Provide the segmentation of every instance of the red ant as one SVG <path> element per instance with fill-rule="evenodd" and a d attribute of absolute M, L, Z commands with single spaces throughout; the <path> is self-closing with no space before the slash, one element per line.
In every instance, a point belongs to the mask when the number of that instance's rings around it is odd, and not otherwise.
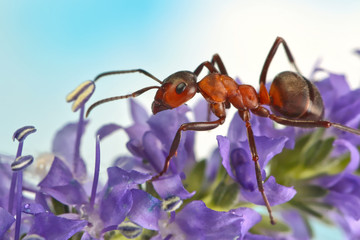
<path fill-rule="evenodd" d="M 210 109 L 218 119 L 214 121 L 185 123 L 180 126 L 173 141 L 162 171 L 151 179 L 156 180 L 167 171 L 171 159 L 176 153 L 179 145 L 182 132 L 190 130 L 195 131 L 205 131 L 213 129 L 224 123 L 226 116 L 226 109 L 232 105 L 237 109 L 241 119 L 245 122 L 246 126 L 249 145 L 255 166 L 255 170 L 258 187 L 268 211 L 271 223 L 275 223 L 267 197 L 264 191 L 260 167 L 253 133 L 250 122 L 250 112 L 261 117 L 266 117 L 282 125 L 310 128 L 321 127 L 325 128 L 334 127 L 344 131 L 360 135 L 360 130 L 323 120 L 324 107 L 322 98 L 316 86 L 301 75 L 286 42 L 283 38 L 277 37 L 265 61 L 260 77 L 260 89 L 258 94 L 252 86 L 243 84 L 239 85 L 229 76 L 219 55 L 215 54 L 210 62 L 206 61 L 199 65 L 194 72 L 186 71 L 180 71 L 173 74 L 161 81 L 149 73 L 141 69 L 121 71 L 106 72 L 97 76 L 94 81 L 107 75 L 130 73 L 137 72 L 142 73 L 160 83 L 162 86 L 152 86 L 141 89 L 131 94 L 103 99 L 91 105 L 86 114 L 87 117 L 92 109 L 102 103 L 137 96 L 151 89 L 158 88 L 152 106 L 153 115 L 161 111 L 178 107 L 194 97 L 195 93 L 201 93 L 208 103 Z M 285 50 L 287 58 L 297 72 L 287 71 L 277 74 L 268 92 L 265 86 L 267 73 L 270 64 L 281 42 Z M 210 73 L 197 83 L 197 78 L 205 66 Z M 269 105 L 273 113 L 261 105 Z M 219 72 L 215 67 L 217 63 Z"/>

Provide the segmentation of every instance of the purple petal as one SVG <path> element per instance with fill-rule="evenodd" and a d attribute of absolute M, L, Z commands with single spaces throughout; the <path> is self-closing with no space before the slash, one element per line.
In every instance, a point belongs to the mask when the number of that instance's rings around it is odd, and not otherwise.
<path fill-rule="evenodd" d="M 22 212 L 29 214 L 34 215 L 45 212 L 46 211 L 44 207 L 40 204 L 38 203 L 28 203 L 24 202 L 22 208 Z"/>
<path fill-rule="evenodd" d="M 133 200 L 133 205 L 128 215 L 130 220 L 136 223 L 144 228 L 154 230 L 158 230 L 159 226 L 158 225 L 158 221 L 160 217 L 161 203 L 160 201 L 149 194 L 141 190 L 136 189 L 132 189 L 131 192 Z"/>
<path fill-rule="evenodd" d="M 114 132 L 118 130 L 123 129 L 122 126 L 121 126 L 117 124 L 111 123 L 113 124 L 108 124 L 103 126 L 97 131 L 96 135 L 99 135 L 100 139 L 101 140 Z"/>
<path fill-rule="evenodd" d="M 4 208 L 0 207 L 0 239 L 6 233 L 11 226 L 15 220 L 13 216 L 6 210 Z"/>
<path fill-rule="evenodd" d="M 121 156 L 117 158 L 116 158 L 113 165 L 114 166 L 118 167 L 126 171 L 137 170 L 135 171 L 144 172 L 149 172 L 149 169 L 147 168 L 146 167 L 142 161 L 142 159 L 136 157 L 130 156 Z"/>
<path fill-rule="evenodd" d="M 87 221 L 83 220 L 73 220 L 53 215 L 52 213 L 41 213 L 34 216 L 33 224 L 30 229 L 28 234 L 38 234 L 46 239 L 59 240 L 68 239 L 76 233 L 80 231 L 87 225 Z"/>
<path fill-rule="evenodd" d="M 222 158 L 222 163 L 230 177 L 234 179 L 236 179 L 236 177 L 233 173 L 231 164 L 230 163 L 230 140 L 226 137 L 219 135 L 218 134 L 217 139 L 219 147 L 219 151 Z"/>
<path fill-rule="evenodd" d="M 331 113 L 330 119 L 335 122 L 344 124 L 351 120 L 353 118 L 360 114 L 358 110 L 360 105 L 360 101 L 359 97 L 360 93 L 360 89 L 356 90 L 352 91 L 345 95 L 344 95 L 337 99 L 336 103 L 334 103 L 334 105 L 333 109 Z M 350 126 L 353 127 L 358 127 L 356 126 Z"/>
<path fill-rule="evenodd" d="M 188 192 L 184 187 L 182 183 L 181 179 L 179 175 L 173 175 L 173 176 L 161 179 L 153 182 L 153 185 L 156 191 L 162 199 L 165 199 L 169 197 L 176 196 L 180 197 L 183 200 L 192 197 L 195 193 L 195 191 L 191 193 Z"/>
<path fill-rule="evenodd" d="M 296 190 L 292 187 L 286 187 L 276 183 L 275 178 L 271 175 L 265 183 L 264 182 L 264 187 L 265 193 L 268 199 L 271 206 L 272 206 L 284 203 L 290 200 L 295 196 L 296 192 Z M 264 201 L 262 197 L 260 192 L 257 189 L 253 191 L 248 191 L 244 189 L 241 189 L 241 192 L 244 198 L 250 202 L 260 205 L 264 205 Z"/>
<path fill-rule="evenodd" d="M 252 161 L 250 156 L 249 153 L 242 148 L 237 148 L 232 151 L 230 155 L 231 162 L 229 165 L 227 162 L 227 166 L 226 170 L 228 171 L 228 166 L 231 166 L 230 172 L 231 171 L 235 172 L 235 176 L 234 180 L 240 184 L 244 188 L 250 191 L 257 189 L 257 182 L 255 172 L 254 170 L 255 168 L 254 162 Z M 265 171 L 261 171 L 262 176 L 262 180 L 264 180 L 266 176 Z"/>
<path fill-rule="evenodd" d="M 264 136 L 270 138 L 279 138 L 283 137 L 286 138 L 286 148 L 293 148 L 295 143 L 294 139 L 295 137 L 295 127 L 286 127 L 282 129 L 276 129 L 274 126 L 274 122 L 268 118 L 265 118 L 257 116 L 253 116 L 250 121 L 254 135 L 255 136 Z M 230 139 L 231 143 L 235 143 L 239 141 L 245 142 L 247 139 L 246 127 L 244 121 L 240 118 L 238 114 L 235 114 L 230 124 L 227 136 Z"/>
<path fill-rule="evenodd" d="M 225 137 L 217 136 L 221 156 L 223 160 L 222 163 L 228 173 L 235 181 L 239 182 L 242 186 L 248 190 L 252 191 L 257 188 L 257 182 L 255 173 L 254 168 L 254 164 L 251 158 L 250 150 L 247 141 L 237 142 L 237 144 L 233 145 L 231 152 L 230 151 L 230 145 L 229 140 Z M 262 136 L 257 138 L 255 135 L 255 140 L 258 151 L 259 161 L 260 166 L 262 171 L 262 176 L 264 179 L 266 175 L 263 169 L 266 165 L 274 156 L 282 151 L 284 147 L 287 140 L 287 137 L 274 138 L 270 138 Z"/>
<path fill-rule="evenodd" d="M 350 153 L 351 158 L 349 163 L 345 169 L 340 173 L 336 175 L 327 176 L 321 177 L 315 180 L 315 182 L 319 185 L 323 187 L 329 188 L 333 186 L 343 179 L 344 176 L 348 174 L 352 173 L 358 168 L 360 161 L 360 157 L 359 152 L 355 146 L 353 144 L 346 140 L 342 139 L 338 139 L 334 141 L 333 145 L 336 146 L 340 146 L 347 149 Z"/>
<path fill-rule="evenodd" d="M 216 148 L 211 155 L 207 162 L 206 167 L 205 173 L 207 181 L 210 182 L 214 181 L 219 169 L 220 164 L 221 160 L 220 151 L 219 153 L 219 148 Z"/>
<path fill-rule="evenodd" d="M 104 190 L 101 194 L 102 196 L 100 206 L 100 216 L 104 224 L 104 227 L 106 227 L 119 224 L 125 219 L 133 204 L 133 199 L 130 191 L 119 186 L 111 187 L 104 188 Z"/>
<path fill-rule="evenodd" d="M 339 224 L 345 233 L 348 238 L 346 239 L 360 239 L 360 221 L 358 220 L 354 220 L 354 218 L 347 216 L 340 216 L 340 213 L 339 215 L 334 217 L 335 221 Z"/>
<path fill-rule="evenodd" d="M 56 157 L 55 158 L 48 174 L 38 185 L 42 192 L 46 193 L 55 198 L 59 201 L 66 204 L 82 204 L 87 202 L 88 198 L 85 191 L 81 185 L 77 180 L 73 179 L 72 175 L 70 171 L 64 162 L 63 162 Z"/>
<path fill-rule="evenodd" d="M 152 130 L 165 146 L 164 145 L 165 149 L 170 149 L 171 144 L 176 133 L 181 124 L 188 122 L 184 114 L 190 109 L 187 106 L 183 105 L 179 107 L 171 110 L 164 111 L 157 113 L 159 114 L 154 115 L 149 118 L 148 123 Z M 182 134 L 185 135 L 186 133 Z"/>
<path fill-rule="evenodd" d="M 247 140 L 246 127 L 244 121 L 240 118 L 239 114 L 235 114 L 233 118 L 230 123 L 227 136 L 232 143 L 234 142 L 234 143 L 238 141 L 243 141 Z M 253 130 L 256 129 L 256 125 L 252 124 Z M 254 121 L 252 117 L 251 122 L 251 123 Z"/>
<path fill-rule="evenodd" d="M 66 125 L 63 128 L 57 132 L 53 141 L 52 147 L 52 151 L 55 155 L 59 156 L 64 159 L 69 163 L 69 167 L 74 165 L 74 161 L 76 142 L 78 126 L 78 123 L 71 123 Z M 77 161 L 82 161 L 82 163 L 79 167 L 79 171 L 86 172 L 85 168 L 84 170 L 85 165 L 82 159 L 77 159 Z M 85 129 L 86 125 L 87 125 L 88 121 L 84 121 L 82 128 L 83 129 Z"/>
<path fill-rule="evenodd" d="M 150 130 L 149 126 L 146 124 L 135 124 L 129 127 L 125 128 L 125 130 L 130 140 L 138 140 L 141 144 L 142 137 L 146 132 Z"/>
<path fill-rule="evenodd" d="M 241 231 L 241 235 L 240 239 L 243 239 L 251 228 L 256 224 L 260 222 L 262 218 L 261 215 L 254 210 L 253 209 L 241 207 L 241 208 L 234 209 L 229 211 L 229 212 L 237 215 L 243 218 L 244 219 L 242 224 Z"/>
<path fill-rule="evenodd" d="M 349 163 L 342 173 L 351 173 L 358 169 L 360 161 L 360 156 L 358 149 L 350 142 L 343 139 L 338 139 L 334 141 L 334 146 L 342 146 L 347 149 L 350 153 L 351 159 Z"/>
<path fill-rule="evenodd" d="M 336 192 L 341 193 L 351 194 L 355 196 L 360 197 L 360 176 L 351 174 L 347 174 L 343 176 L 340 181 L 339 181 L 334 185 L 332 185 L 329 189 Z"/>
<path fill-rule="evenodd" d="M 197 239 L 218 240 L 235 239 L 241 235 L 243 218 L 241 216 L 227 212 L 218 212 L 208 208 L 206 206 L 202 201 L 193 201 L 186 205 L 176 216 L 175 221 L 169 224 L 167 228 L 163 230 L 168 234 L 172 234 L 179 237 L 183 237 L 185 239 Z"/>
<path fill-rule="evenodd" d="M 193 109 L 193 112 L 195 116 L 195 121 L 198 122 L 202 122 L 213 121 L 217 119 L 216 116 L 210 111 L 209 113 L 209 103 L 203 98 L 200 100 L 199 100 Z M 208 119 L 208 115 L 210 112 L 210 119 Z"/>
<path fill-rule="evenodd" d="M 308 240 L 309 239 L 311 234 L 307 225 L 303 218 L 299 212 L 295 210 L 289 210 L 283 213 L 282 214 L 282 215 L 285 221 L 291 228 L 293 233 L 292 236 L 296 239 Z"/>
<path fill-rule="evenodd" d="M 91 236 L 88 232 L 84 232 L 84 233 L 81 238 L 80 240 L 97 240 Z"/>
<path fill-rule="evenodd" d="M 36 193 L 35 200 L 36 203 L 41 205 L 45 210 L 50 212 L 51 211 L 48 205 L 47 199 L 48 195 L 45 194 L 40 191 L 39 191 Z"/>
<path fill-rule="evenodd" d="M 163 150 L 163 146 L 161 142 L 156 136 L 153 132 L 148 132 L 143 135 L 143 144 L 144 152 L 146 159 L 150 162 L 151 166 L 155 169 L 156 172 L 160 172 L 163 169 L 165 161 L 165 158 Z"/>
<path fill-rule="evenodd" d="M 108 175 L 109 180 L 108 180 L 110 188 L 112 186 L 119 185 L 123 187 L 123 188 L 127 188 L 132 185 L 135 185 L 145 183 L 146 181 L 151 179 L 151 175 L 138 172 L 133 170 L 131 171 L 126 171 L 120 168 L 116 167 L 111 167 L 107 169 Z"/>
<path fill-rule="evenodd" d="M 360 203 L 360 198 L 359 196 L 355 196 L 352 194 L 338 193 L 334 191 L 332 191 L 325 197 L 324 201 L 334 206 L 340 210 L 344 215 L 351 217 L 356 220 L 358 221 L 360 218 L 360 207 L 359 209 Z M 346 199 L 346 201 L 343 200 Z"/>
<path fill-rule="evenodd" d="M 130 105 L 131 115 L 134 122 L 138 124 L 145 124 L 149 117 L 146 110 L 139 104 L 137 103 L 134 99 L 130 98 Z"/>

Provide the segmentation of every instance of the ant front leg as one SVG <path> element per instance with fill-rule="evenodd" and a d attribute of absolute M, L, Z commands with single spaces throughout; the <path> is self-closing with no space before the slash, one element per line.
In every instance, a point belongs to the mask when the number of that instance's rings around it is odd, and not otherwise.
<path fill-rule="evenodd" d="M 151 179 L 151 181 L 155 180 L 162 176 L 168 170 L 171 158 L 176 154 L 180 141 L 182 132 L 190 130 L 195 131 L 206 131 L 211 130 L 215 128 L 224 123 L 226 117 L 225 116 L 224 104 L 222 103 L 216 103 L 212 104 L 212 109 L 217 109 L 221 111 L 224 111 L 222 116 L 220 116 L 218 120 L 207 122 L 198 122 L 186 123 L 182 124 L 178 130 L 177 131 L 171 146 L 170 149 L 169 154 L 166 159 L 164 165 L 163 170 Z"/>
<path fill-rule="evenodd" d="M 268 200 L 266 194 L 264 190 L 261 172 L 261 168 L 259 162 L 259 158 L 257 152 L 254 136 L 251 126 L 250 121 L 250 115 L 249 111 L 245 110 L 246 111 L 238 110 L 239 114 L 243 121 L 245 122 L 247 131 L 247 135 L 250 149 L 252 157 L 252 159 L 255 165 L 255 171 L 258 188 L 258 189 L 261 194 L 268 212 L 270 219 L 271 224 L 276 224 L 276 223 L 272 215 L 272 211 Z"/>
<path fill-rule="evenodd" d="M 261 104 L 268 104 L 270 101 L 269 95 L 267 90 L 265 86 L 266 82 L 266 78 L 269 67 L 280 44 L 282 43 L 289 61 L 295 69 L 299 75 L 303 76 L 302 75 L 299 70 L 299 69 L 296 64 L 291 52 L 286 42 L 283 38 L 279 37 L 277 37 L 274 43 L 269 52 L 262 69 L 260 77 L 260 89 L 259 94 L 261 97 L 261 101 L 260 99 Z"/>

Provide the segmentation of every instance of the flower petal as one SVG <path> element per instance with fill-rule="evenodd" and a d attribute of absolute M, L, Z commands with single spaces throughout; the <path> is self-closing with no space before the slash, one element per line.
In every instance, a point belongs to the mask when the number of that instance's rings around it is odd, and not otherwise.
<path fill-rule="evenodd" d="M 292 187 L 288 187 L 277 184 L 274 177 L 270 176 L 266 182 L 264 184 L 264 189 L 267 197 L 271 206 L 272 206 L 284 203 L 290 200 L 295 196 L 296 192 L 296 190 Z M 249 191 L 245 189 L 241 189 L 241 192 L 245 199 L 253 203 L 260 205 L 264 205 L 264 201 L 261 195 L 261 193 L 257 189 L 253 191 Z"/>
<path fill-rule="evenodd" d="M 233 240 L 241 235 L 243 217 L 229 212 L 220 212 L 207 208 L 205 204 L 201 201 L 193 201 L 186 205 L 175 217 L 175 221 L 169 224 L 162 229 L 161 230 L 162 235 L 166 236 L 170 234 L 174 235 L 180 238 L 189 239 L 199 239 L 216 240 L 220 239 L 224 240 L 229 239 Z"/>
<path fill-rule="evenodd" d="M 119 185 L 123 187 L 124 188 L 129 188 L 130 186 L 145 183 L 146 181 L 151 179 L 151 175 L 138 172 L 133 170 L 131 171 L 126 171 L 120 168 L 116 167 L 111 167 L 107 169 L 108 175 L 108 183 L 110 187 L 117 185 Z"/>
<path fill-rule="evenodd" d="M 324 201 L 334 206 L 340 210 L 344 215 L 349 216 L 356 220 L 360 220 L 360 208 L 357 206 L 360 206 L 360 200 L 359 196 L 355 196 L 352 194 L 340 193 L 334 192 L 336 191 L 332 191 L 325 197 Z"/>
<path fill-rule="evenodd" d="M 241 231 L 241 235 L 240 239 L 243 239 L 251 228 L 256 224 L 261 221 L 262 218 L 261 215 L 254 210 L 250 208 L 241 207 L 241 208 L 234 209 L 229 211 L 229 212 L 237 215 L 243 218 L 244 219 L 242 224 Z"/>
<path fill-rule="evenodd" d="M 46 193 L 55 198 L 59 201 L 66 204 L 82 204 L 87 202 L 88 198 L 85 191 L 79 182 L 73 178 L 71 172 L 63 162 L 59 159 L 56 156 L 48 174 L 39 184 L 40 190 L 45 193 Z"/>
<path fill-rule="evenodd" d="M 71 123 L 66 125 L 56 133 L 52 146 L 52 152 L 56 155 L 66 160 L 69 164 L 69 166 L 73 166 L 74 164 L 73 163 L 75 155 L 75 150 L 78 126 L 78 123 Z M 81 162 L 79 163 L 78 164 L 78 173 L 86 173 L 86 170 L 84 161 L 81 158 L 76 160 Z M 89 121 L 83 121 L 83 126 L 80 127 L 84 130 L 86 126 L 88 122 Z"/>
<path fill-rule="evenodd" d="M 100 206 L 100 216 L 104 224 L 104 228 L 109 226 L 116 225 L 120 224 L 126 217 L 132 206 L 133 202 L 132 196 L 130 192 L 126 189 L 122 188 L 122 186 L 116 186 L 114 187 L 105 187 L 102 193 L 101 201 Z"/>
<path fill-rule="evenodd" d="M 195 191 L 191 193 L 188 192 L 184 187 L 182 183 L 181 179 L 179 175 L 173 175 L 173 176 L 157 180 L 158 181 L 153 181 L 153 185 L 156 191 L 162 199 L 165 199 L 169 197 L 176 196 L 180 197 L 183 200 L 192 197 L 195 193 Z"/>
<path fill-rule="evenodd" d="M 131 114 L 133 121 L 137 124 L 145 124 L 149 117 L 149 116 L 147 112 L 142 106 L 143 105 L 138 104 L 134 99 L 130 98 L 130 106 Z"/>
<path fill-rule="evenodd" d="M 123 129 L 122 126 L 121 126 L 117 124 L 111 123 L 112 124 L 108 124 L 103 126 L 97 131 L 96 135 L 99 135 L 100 139 L 101 140 L 114 132 L 118 130 Z"/>
<path fill-rule="evenodd" d="M 29 230 L 28 234 L 38 234 L 46 239 L 59 240 L 68 239 L 76 233 L 80 231 L 87 225 L 87 221 L 83 220 L 73 220 L 62 217 L 56 216 L 51 213 L 41 213 L 34 216 L 33 224 Z"/>
<path fill-rule="evenodd" d="M 4 208 L 0 207 L 0 239 L 6 233 L 11 226 L 15 220 L 13 216 L 6 210 Z"/>
<path fill-rule="evenodd" d="M 160 217 L 161 202 L 157 199 L 149 194 L 141 190 L 136 189 L 132 189 L 131 192 L 133 200 L 133 205 L 128 215 L 130 220 L 136 223 L 144 228 L 154 230 L 158 230 L 158 221 Z"/>

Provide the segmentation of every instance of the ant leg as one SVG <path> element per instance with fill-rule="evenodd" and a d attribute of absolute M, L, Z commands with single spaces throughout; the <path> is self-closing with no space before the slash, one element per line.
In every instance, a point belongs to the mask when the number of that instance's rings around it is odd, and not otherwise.
<path fill-rule="evenodd" d="M 169 166 L 171 158 L 176 154 L 180 141 L 182 131 L 186 131 L 190 130 L 195 131 L 207 131 L 215 128 L 224 123 L 226 117 L 225 112 L 225 108 L 224 103 L 212 103 L 211 105 L 211 109 L 219 118 L 218 120 L 206 122 L 199 122 L 185 123 L 180 126 L 175 136 L 171 146 L 170 149 L 169 154 L 166 159 L 165 162 L 163 170 L 151 179 L 151 181 L 158 179 L 161 176 L 166 172 Z"/>
<path fill-rule="evenodd" d="M 349 132 L 355 134 L 360 135 L 360 129 L 356 129 L 348 127 L 338 123 L 334 123 L 329 121 L 323 120 L 308 120 L 294 119 L 290 119 L 272 114 L 265 108 L 260 106 L 256 109 L 252 110 L 251 111 L 255 114 L 262 117 L 267 117 L 276 122 L 283 125 L 299 127 L 312 128 L 320 127 L 327 128 L 333 127 L 343 131 Z"/>
<path fill-rule="evenodd" d="M 211 64 L 214 66 L 215 66 L 215 62 L 216 63 L 218 67 L 221 74 L 228 75 L 227 71 L 224 65 L 222 60 L 218 54 L 214 54 L 211 60 Z"/>
<path fill-rule="evenodd" d="M 269 52 L 262 69 L 260 77 L 260 89 L 259 93 L 262 98 L 261 104 L 268 104 L 270 101 L 268 93 L 265 86 L 267 73 L 270 65 L 279 46 L 282 43 L 289 61 L 295 69 L 300 75 L 302 75 L 299 70 L 299 69 L 296 64 L 294 59 L 288 46 L 284 39 L 280 37 L 277 37 L 274 43 Z"/>
<path fill-rule="evenodd" d="M 148 72 L 142 69 L 132 69 L 134 70 L 129 70 L 113 71 L 105 72 L 100 74 L 94 78 L 94 82 L 95 82 L 99 79 L 105 76 L 113 75 L 118 74 L 124 74 L 138 72 L 143 74 L 151 78 L 161 84 L 162 84 L 162 81 L 161 81 L 154 76 Z"/>
<path fill-rule="evenodd" d="M 194 73 L 197 77 L 199 75 L 203 68 L 204 67 L 208 68 L 209 72 L 212 73 L 216 73 L 218 72 L 212 63 L 208 61 L 206 61 L 202 63 L 195 69 Z"/>
<path fill-rule="evenodd" d="M 271 224 L 275 224 L 276 223 L 272 215 L 272 211 L 270 205 L 270 204 L 265 193 L 262 180 L 261 170 L 259 162 L 259 158 L 257 152 L 256 146 L 253 133 L 250 122 L 250 114 L 248 110 L 244 111 L 238 110 L 239 114 L 243 121 L 245 122 L 247 131 L 247 135 L 250 149 L 252 155 L 252 159 L 255 165 L 255 171 L 258 188 L 258 189 L 261 194 L 268 212 L 270 219 Z"/>
<path fill-rule="evenodd" d="M 215 121 L 207 122 L 201 122 L 185 123 L 181 125 L 177 132 L 173 141 L 170 149 L 169 154 L 166 159 L 165 162 L 163 170 L 151 179 L 151 181 L 153 181 L 157 179 L 165 173 L 168 169 L 170 162 L 171 159 L 176 153 L 180 142 L 181 136 L 182 131 L 186 131 L 190 130 L 195 131 L 207 131 L 215 128 L 222 124 L 225 120 L 225 116 Z"/>

